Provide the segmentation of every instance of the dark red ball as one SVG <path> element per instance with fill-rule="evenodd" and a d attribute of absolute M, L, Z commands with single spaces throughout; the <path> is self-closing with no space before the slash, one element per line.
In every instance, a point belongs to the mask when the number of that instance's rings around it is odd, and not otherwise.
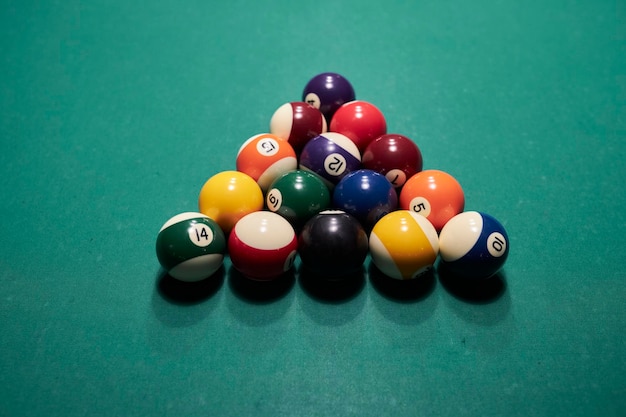
<path fill-rule="evenodd" d="M 327 131 L 327 122 L 320 110 L 307 103 L 295 101 L 283 104 L 274 113 L 270 121 L 270 133 L 276 135 L 289 142 L 298 155 L 306 143 L 311 139 Z"/>
<path fill-rule="evenodd" d="M 421 152 L 418 146 L 409 138 L 403 135 L 397 134 L 385 134 L 372 141 L 366 148 L 362 157 L 362 164 L 364 168 L 372 170 L 385 175 L 395 188 L 398 189 L 402 187 L 408 178 L 421 171 L 423 167 L 423 161 Z"/>

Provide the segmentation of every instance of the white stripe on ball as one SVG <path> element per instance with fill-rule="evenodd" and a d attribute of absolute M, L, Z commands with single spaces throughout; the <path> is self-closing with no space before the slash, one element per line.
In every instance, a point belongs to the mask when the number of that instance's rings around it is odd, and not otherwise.
<path fill-rule="evenodd" d="M 469 252 L 476 244 L 483 230 L 483 219 L 479 212 L 472 211 L 468 211 L 456 215 L 445 224 L 439 235 L 440 254 L 443 260 L 447 262 L 451 262 L 459 259 Z"/>

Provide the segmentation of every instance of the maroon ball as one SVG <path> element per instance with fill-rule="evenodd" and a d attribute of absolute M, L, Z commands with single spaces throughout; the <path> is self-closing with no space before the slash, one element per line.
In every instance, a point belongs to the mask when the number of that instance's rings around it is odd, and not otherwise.
<path fill-rule="evenodd" d="M 304 102 L 290 102 L 282 105 L 275 111 L 270 121 L 270 133 L 274 134 L 289 142 L 292 146 L 298 155 L 306 143 L 311 139 L 327 131 L 327 124 L 325 119 L 320 110 Z"/>
<path fill-rule="evenodd" d="M 421 171 L 423 166 L 422 154 L 417 145 L 409 138 L 403 135 L 397 134 L 385 134 L 372 141 L 366 148 L 362 157 L 362 163 L 363 167 L 380 173 L 386 176 L 395 188 L 398 189 L 402 187 L 408 178 Z"/>

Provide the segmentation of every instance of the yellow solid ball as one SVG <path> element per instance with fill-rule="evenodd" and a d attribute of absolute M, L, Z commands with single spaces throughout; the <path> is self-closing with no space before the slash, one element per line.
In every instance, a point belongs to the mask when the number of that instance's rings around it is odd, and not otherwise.
<path fill-rule="evenodd" d="M 209 178 L 200 191 L 198 203 L 200 212 L 217 222 L 227 235 L 232 229 L 237 221 L 247 214 L 264 209 L 264 203 L 263 192 L 255 180 L 248 175 L 238 171 L 223 171 Z"/>

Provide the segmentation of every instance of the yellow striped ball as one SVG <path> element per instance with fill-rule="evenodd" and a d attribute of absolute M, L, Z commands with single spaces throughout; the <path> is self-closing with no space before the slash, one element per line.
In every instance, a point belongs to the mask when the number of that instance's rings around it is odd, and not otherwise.
<path fill-rule="evenodd" d="M 416 278 L 430 270 L 433 266 L 439 252 L 438 235 L 433 225 L 424 217 L 414 212 L 407 210 L 398 210 L 390 213 L 381 218 L 373 227 L 370 237 L 369 244 L 372 261 L 379 270 L 389 277 L 401 280 L 412 279 Z"/>

